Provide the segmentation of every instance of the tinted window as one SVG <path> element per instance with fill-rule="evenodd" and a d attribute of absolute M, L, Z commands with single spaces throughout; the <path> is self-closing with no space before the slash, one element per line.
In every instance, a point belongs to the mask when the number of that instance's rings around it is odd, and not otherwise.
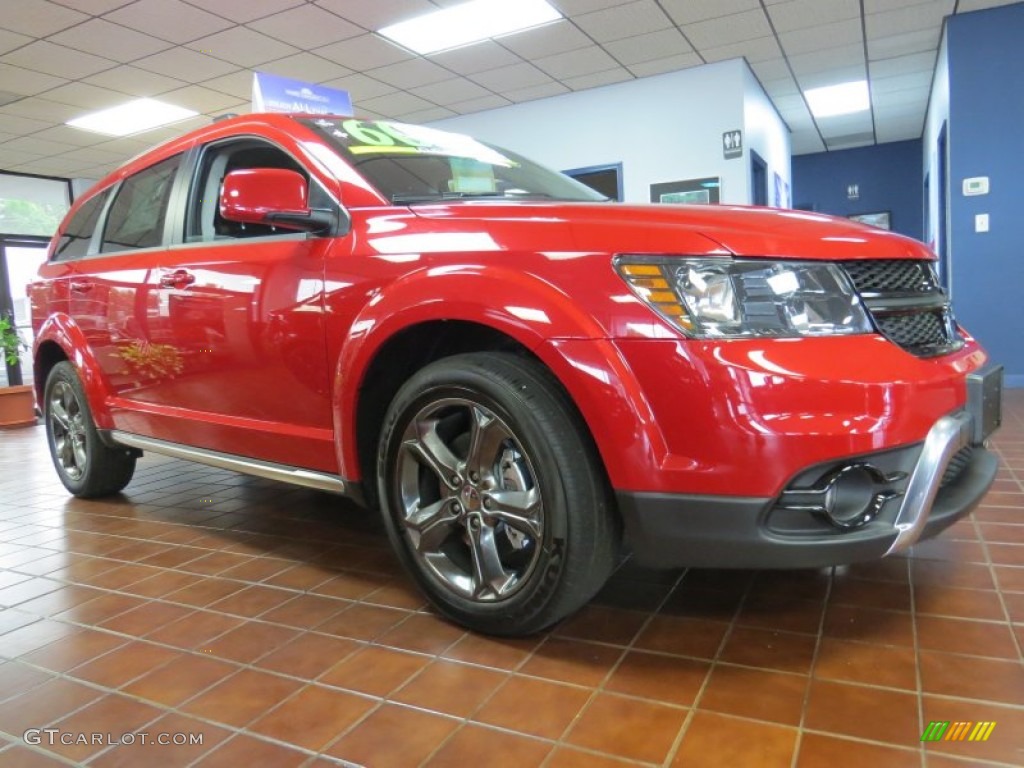
<path fill-rule="evenodd" d="M 101 252 L 153 247 L 162 245 L 164 228 L 173 181 L 180 161 L 180 156 L 174 156 L 123 180 L 108 214 Z"/>
<path fill-rule="evenodd" d="M 91 198 L 85 202 L 72 217 L 61 237 L 54 252 L 54 260 L 67 260 L 77 258 L 86 254 L 93 234 L 107 196 L 103 193 Z"/>

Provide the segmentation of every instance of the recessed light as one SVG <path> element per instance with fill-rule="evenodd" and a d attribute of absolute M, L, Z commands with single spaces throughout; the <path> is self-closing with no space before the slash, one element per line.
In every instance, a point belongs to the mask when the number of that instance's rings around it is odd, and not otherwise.
<path fill-rule="evenodd" d="M 197 112 L 153 99 L 142 98 L 114 107 L 81 116 L 68 121 L 67 125 L 93 132 L 114 136 L 125 136 L 168 125 L 197 115 Z"/>
<path fill-rule="evenodd" d="M 804 94 L 814 117 L 819 118 L 849 114 L 864 111 L 870 109 L 870 100 L 867 81 L 861 80 L 806 90 Z"/>
<path fill-rule="evenodd" d="M 524 30 L 562 18 L 561 14 L 545 0 L 473 0 L 462 4 L 446 8 L 380 29 L 380 34 L 419 54 L 429 54 Z"/>

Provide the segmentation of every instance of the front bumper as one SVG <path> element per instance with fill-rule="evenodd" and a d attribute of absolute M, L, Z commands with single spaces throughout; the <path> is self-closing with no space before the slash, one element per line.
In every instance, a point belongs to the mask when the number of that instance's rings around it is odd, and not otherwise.
<path fill-rule="evenodd" d="M 774 498 L 740 497 L 634 492 L 617 493 L 629 545 L 639 563 L 655 567 L 778 568 L 821 567 L 875 559 L 905 550 L 921 539 L 936 535 L 977 506 L 995 478 L 998 461 L 984 446 L 984 441 L 999 424 L 1001 368 L 969 375 L 967 407 L 938 419 L 922 443 L 833 461 L 807 468 L 793 477 L 781 494 Z M 821 479 L 834 478 L 840 468 L 870 466 L 880 479 L 879 493 L 885 498 L 876 512 L 854 526 L 838 528 L 814 504 L 789 501 L 826 498 Z"/>

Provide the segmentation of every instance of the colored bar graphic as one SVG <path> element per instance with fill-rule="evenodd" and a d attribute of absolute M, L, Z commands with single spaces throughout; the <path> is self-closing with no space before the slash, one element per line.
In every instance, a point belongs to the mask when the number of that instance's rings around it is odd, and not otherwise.
<path fill-rule="evenodd" d="M 920 738 L 922 742 L 953 741 L 987 741 L 992 733 L 996 724 L 994 721 L 983 721 L 979 722 L 961 721 L 954 722 L 946 721 L 931 721 Z"/>

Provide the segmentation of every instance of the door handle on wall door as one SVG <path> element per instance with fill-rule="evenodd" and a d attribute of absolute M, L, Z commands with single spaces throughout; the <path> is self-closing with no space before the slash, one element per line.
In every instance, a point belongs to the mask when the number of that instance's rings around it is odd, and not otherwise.
<path fill-rule="evenodd" d="M 182 288 L 195 282 L 195 276 L 186 270 L 182 269 L 178 269 L 173 272 L 162 274 L 159 280 L 161 287 L 172 288 Z"/>

